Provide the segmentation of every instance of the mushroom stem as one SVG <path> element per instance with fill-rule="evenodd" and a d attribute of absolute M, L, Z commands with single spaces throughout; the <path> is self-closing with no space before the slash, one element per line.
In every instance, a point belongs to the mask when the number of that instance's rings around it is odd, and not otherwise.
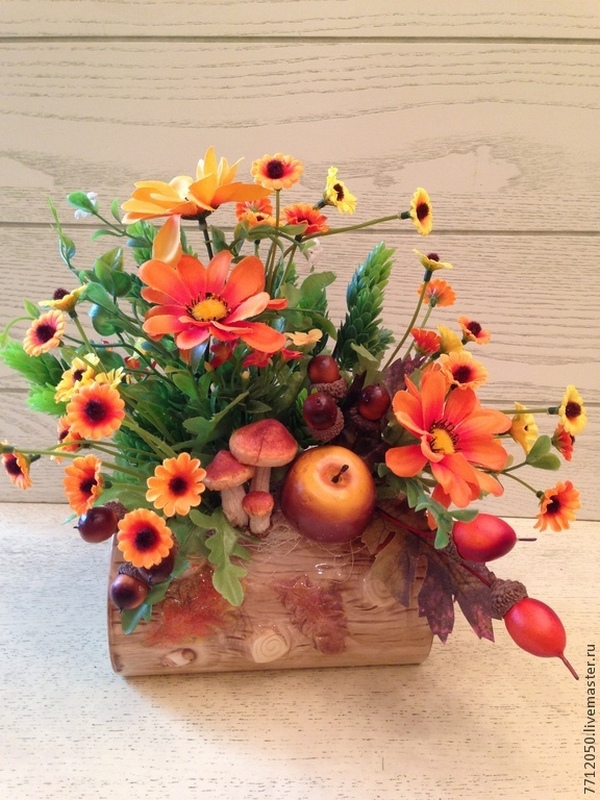
<path fill-rule="evenodd" d="M 251 483 L 251 491 L 257 491 L 270 492 L 270 480 L 271 466 L 257 466 L 256 471 Z"/>
<path fill-rule="evenodd" d="M 238 485 L 221 491 L 222 508 L 223 512 L 230 523 L 235 527 L 243 528 L 247 527 L 249 519 L 243 508 L 242 503 L 245 495 L 245 491 L 243 485 Z"/>

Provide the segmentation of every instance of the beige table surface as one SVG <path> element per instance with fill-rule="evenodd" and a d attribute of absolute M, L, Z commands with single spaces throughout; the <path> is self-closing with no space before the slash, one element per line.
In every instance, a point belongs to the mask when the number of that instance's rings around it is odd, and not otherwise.
<path fill-rule="evenodd" d="M 531 596 L 544 600 L 559 613 L 568 631 L 567 654 L 582 676 L 576 682 L 557 659 L 538 659 L 517 649 L 498 622 L 496 644 L 479 641 L 461 618 L 445 647 L 436 641 L 429 659 L 422 666 L 244 673 L 126 679 L 111 673 L 106 644 L 105 603 L 108 545 L 87 545 L 64 519 L 67 506 L 0 504 L 0 539 L 2 543 L 2 610 L 0 618 L 0 797 L 15 800 L 156 798 L 230 800 L 389 800 L 466 800 L 488 798 L 567 800 L 584 797 L 584 743 L 589 682 L 586 678 L 589 645 L 598 646 L 600 524 L 582 521 L 561 534 L 544 533 L 535 543 L 522 543 L 497 566 L 497 575 L 524 580 Z M 531 521 L 510 520 L 521 535 L 531 534 Z"/>

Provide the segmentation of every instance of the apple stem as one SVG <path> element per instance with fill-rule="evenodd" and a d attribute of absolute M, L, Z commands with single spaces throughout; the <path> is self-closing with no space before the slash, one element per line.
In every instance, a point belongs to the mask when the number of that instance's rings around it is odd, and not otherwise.
<path fill-rule="evenodd" d="M 331 482 L 335 483 L 339 482 L 340 479 L 343 474 L 349 469 L 349 465 L 347 464 L 343 464 L 338 473 L 331 478 Z"/>
<path fill-rule="evenodd" d="M 565 665 L 569 670 L 576 680 L 579 680 L 579 677 L 577 673 L 573 667 L 564 655 L 564 653 L 559 655 L 559 657 Z"/>

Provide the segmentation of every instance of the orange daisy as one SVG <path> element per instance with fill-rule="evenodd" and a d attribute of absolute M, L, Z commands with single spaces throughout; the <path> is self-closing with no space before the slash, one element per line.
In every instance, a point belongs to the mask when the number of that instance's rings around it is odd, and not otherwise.
<path fill-rule="evenodd" d="M 414 477 L 427 466 L 453 504 L 459 507 L 465 507 L 483 492 L 499 495 L 503 493 L 502 485 L 486 470 L 499 471 L 506 465 L 507 453 L 496 437 L 510 428 L 510 418 L 497 410 L 483 408 L 472 389 L 447 393 L 446 380 L 439 370 L 423 373 L 420 390 L 410 379 L 406 378 L 407 389 L 397 392 L 393 400 L 393 408 L 397 422 L 417 438 L 418 443 L 389 448 L 385 456 L 386 463 L 393 473 L 401 477 Z"/>
<path fill-rule="evenodd" d="M 278 153 L 274 155 L 265 154 L 261 159 L 253 161 L 250 172 L 256 183 L 270 190 L 288 189 L 299 181 L 304 168 L 300 161 L 289 155 Z"/>
<path fill-rule="evenodd" d="M 511 427 L 508 432 L 512 439 L 521 445 L 525 453 L 529 452 L 537 440 L 539 434 L 539 430 L 534 416 L 530 413 L 516 413 L 512 419 Z M 522 412 L 526 407 L 515 401 L 515 411 Z"/>
<path fill-rule="evenodd" d="M 570 522 L 575 520 L 575 510 L 581 507 L 579 493 L 570 481 L 556 483 L 555 487 L 539 493 L 540 501 L 540 510 L 535 527 L 543 531 L 548 527 L 557 532 L 570 528 Z"/>
<path fill-rule="evenodd" d="M 221 341 L 243 341 L 251 348 L 271 353 L 281 349 L 285 341 L 284 335 L 264 323 L 248 321 L 268 309 L 285 307 L 286 300 L 272 300 L 265 289 L 265 271 L 262 262 L 256 256 L 246 256 L 229 271 L 233 257 L 230 251 L 222 250 L 205 266 L 193 256 L 184 254 L 167 265 L 155 257 L 142 265 L 139 272 L 140 278 L 148 286 L 140 291 L 144 299 L 156 305 L 147 312 L 143 328 L 149 336 L 159 338 L 168 334 L 174 335 L 177 347 L 185 352 L 205 342 L 211 337 Z M 159 235 L 164 233 L 176 241 L 180 235 L 177 224 L 162 229 Z M 161 252 L 175 252 L 163 235 L 160 246 Z"/>
<path fill-rule="evenodd" d="M 462 329 L 464 341 L 473 341 L 479 344 L 484 344 L 490 342 L 491 335 L 489 331 L 483 329 L 479 323 L 463 315 L 458 318 L 458 322 Z"/>
<path fill-rule="evenodd" d="M 85 514 L 91 507 L 101 491 L 103 483 L 100 471 L 102 462 L 95 456 L 89 453 L 86 457 L 76 457 L 71 464 L 65 468 L 65 476 L 63 480 L 63 485 L 70 507 L 79 515 Z"/>
<path fill-rule="evenodd" d="M 177 176 L 168 183 L 156 180 L 136 183 L 132 197 L 121 206 L 126 213 L 123 218 L 123 223 L 130 224 L 139 220 L 175 216 L 181 216 L 186 219 L 203 219 L 220 205 L 227 202 L 242 202 L 265 197 L 269 192 L 260 186 L 233 181 L 241 159 L 230 167 L 226 159 L 222 158 L 218 163 L 214 148 L 210 147 L 206 152 L 204 158 L 198 161 L 195 180 L 188 176 Z"/>
<path fill-rule="evenodd" d="M 40 317 L 34 320 L 27 332 L 23 341 L 23 346 L 26 353 L 31 356 L 38 356 L 49 351 L 60 344 L 63 336 L 66 324 L 66 318 L 61 311 L 54 309 L 40 315 Z"/>
<path fill-rule="evenodd" d="M 439 334 L 432 330 L 421 328 L 413 328 L 411 331 L 417 351 L 426 355 L 432 355 L 439 352 L 441 343 L 441 338 Z"/>
<path fill-rule="evenodd" d="M 273 207 L 269 197 L 237 203 L 235 207 L 235 215 L 239 222 L 245 219 L 247 214 L 251 214 L 260 217 L 267 218 L 272 216 L 273 212 Z"/>
<path fill-rule="evenodd" d="M 153 477 L 148 478 L 147 482 L 148 490 L 145 498 L 158 509 L 163 509 L 164 514 L 169 517 L 176 514 L 187 515 L 192 507 L 198 506 L 201 502 L 201 495 L 206 488 L 203 482 L 206 472 L 200 465 L 200 459 L 192 459 L 189 453 L 182 452 L 175 458 L 166 459 L 155 469 Z"/>
<path fill-rule="evenodd" d="M 453 305 L 456 299 L 455 293 L 451 286 L 445 281 L 441 279 L 434 279 L 427 284 L 423 300 L 423 303 L 441 307 Z M 423 290 L 423 283 L 418 290 L 419 296 Z"/>
<path fill-rule="evenodd" d="M 476 389 L 486 382 L 488 377 L 488 371 L 481 363 L 474 359 L 471 353 L 463 349 L 464 350 L 455 350 L 449 353 L 442 354 L 437 362 L 436 362 L 449 385 L 462 390 L 467 389 Z"/>
<path fill-rule="evenodd" d="M 122 553 L 125 560 L 134 566 L 147 569 L 161 562 L 169 553 L 174 543 L 173 534 L 164 520 L 154 512 L 148 509 L 139 509 L 128 513 L 118 522 L 117 547 Z"/>
<path fill-rule="evenodd" d="M 30 488 L 32 484 L 30 476 L 30 461 L 25 455 L 16 451 L 8 453 L 2 453 L 3 464 L 9 478 L 14 485 L 23 490 Z M 7 446 L 7 440 L 2 443 Z"/>
<path fill-rule="evenodd" d="M 282 214 L 285 223 L 289 225 L 307 225 L 302 236 L 309 236 L 315 233 L 328 231 L 327 217 L 320 213 L 320 211 L 307 203 L 287 206 L 283 209 Z"/>
<path fill-rule="evenodd" d="M 117 389 L 106 383 L 94 383 L 80 387 L 67 405 L 65 419 L 71 430 L 85 439 L 92 439 L 96 440 L 111 436 L 120 426 L 125 416 L 125 405 Z"/>
<path fill-rule="evenodd" d="M 63 452 L 77 452 L 81 446 L 78 442 L 82 439 L 81 435 L 72 431 L 65 417 L 64 416 L 59 419 L 57 424 L 58 444 L 55 448 L 56 451 Z M 59 455 L 52 455 L 50 458 L 60 464 L 62 460 Z"/>
<path fill-rule="evenodd" d="M 575 438 L 567 431 L 562 423 L 559 423 L 556 428 L 552 437 L 552 444 L 560 453 L 566 461 L 571 461 L 573 454 Z"/>
<path fill-rule="evenodd" d="M 426 190 L 422 188 L 417 188 L 411 200 L 410 207 L 410 216 L 419 233 L 423 235 L 428 235 L 432 229 L 432 221 L 433 221 L 431 204 L 429 196 Z"/>
<path fill-rule="evenodd" d="M 574 436 L 582 432 L 587 423 L 587 417 L 582 398 L 575 387 L 570 384 L 567 388 L 561 404 L 558 410 L 559 415 L 566 431 Z"/>

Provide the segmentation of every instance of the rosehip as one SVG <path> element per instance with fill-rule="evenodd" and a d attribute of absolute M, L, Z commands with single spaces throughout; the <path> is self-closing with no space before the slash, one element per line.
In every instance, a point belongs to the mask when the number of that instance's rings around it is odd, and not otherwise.
<path fill-rule="evenodd" d="M 109 591 L 109 595 L 111 600 L 120 611 L 136 608 L 143 603 L 148 593 L 148 584 L 138 578 L 128 574 L 120 573 L 115 578 L 111 584 Z"/>
<path fill-rule="evenodd" d="M 378 384 L 376 385 L 370 385 L 364 388 L 360 394 L 357 404 L 357 409 L 360 415 L 368 420 L 376 421 L 382 418 L 390 406 L 390 396 L 386 388 Z"/>
<path fill-rule="evenodd" d="M 554 611 L 543 602 L 526 596 L 513 605 L 505 615 L 504 620 L 508 633 L 518 646 L 531 654 L 541 657 L 559 657 L 574 676 L 579 677 L 572 666 L 564 656 L 564 651 L 566 644 L 566 633 L 561 621 Z"/>
<path fill-rule="evenodd" d="M 302 411 L 305 422 L 310 427 L 316 430 L 325 430 L 333 426 L 337 419 L 338 407 L 333 397 L 323 392 L 318 392 L 308 395 L 304 402 Z"/>
<path fill-rule="evenodd" d="M 453 526 L 452 533 L 453 540 L 459 554 L 464 559 L 476 562 L 483 563 L 506 555 L 514 546 L 517 540 L 516 534 L 512 527 L 503 520 L 493 515 L 483 513 L 479 513 L 471 522 L 456 521 Z"/>
<path fill-rule="evenodd" d="M 308 363 L 307 372 L 309 378 L 312 383 L 332 383 L 340 378 L 340 371 L 336 361 L 331 355 L 323 354 L 319 354 L 311 359 Z"/>
<path fill-rule="evenodd" d="M 116 514 L 112 509 L 105 506 L 97 506 L 90 509 L 84 514 L 79 517 L 77 527 L 81 536 L 86 542 L 97 543 L 104 541 L 111 537 L 117 531 L 118 525 L 118 520 Z"/>

